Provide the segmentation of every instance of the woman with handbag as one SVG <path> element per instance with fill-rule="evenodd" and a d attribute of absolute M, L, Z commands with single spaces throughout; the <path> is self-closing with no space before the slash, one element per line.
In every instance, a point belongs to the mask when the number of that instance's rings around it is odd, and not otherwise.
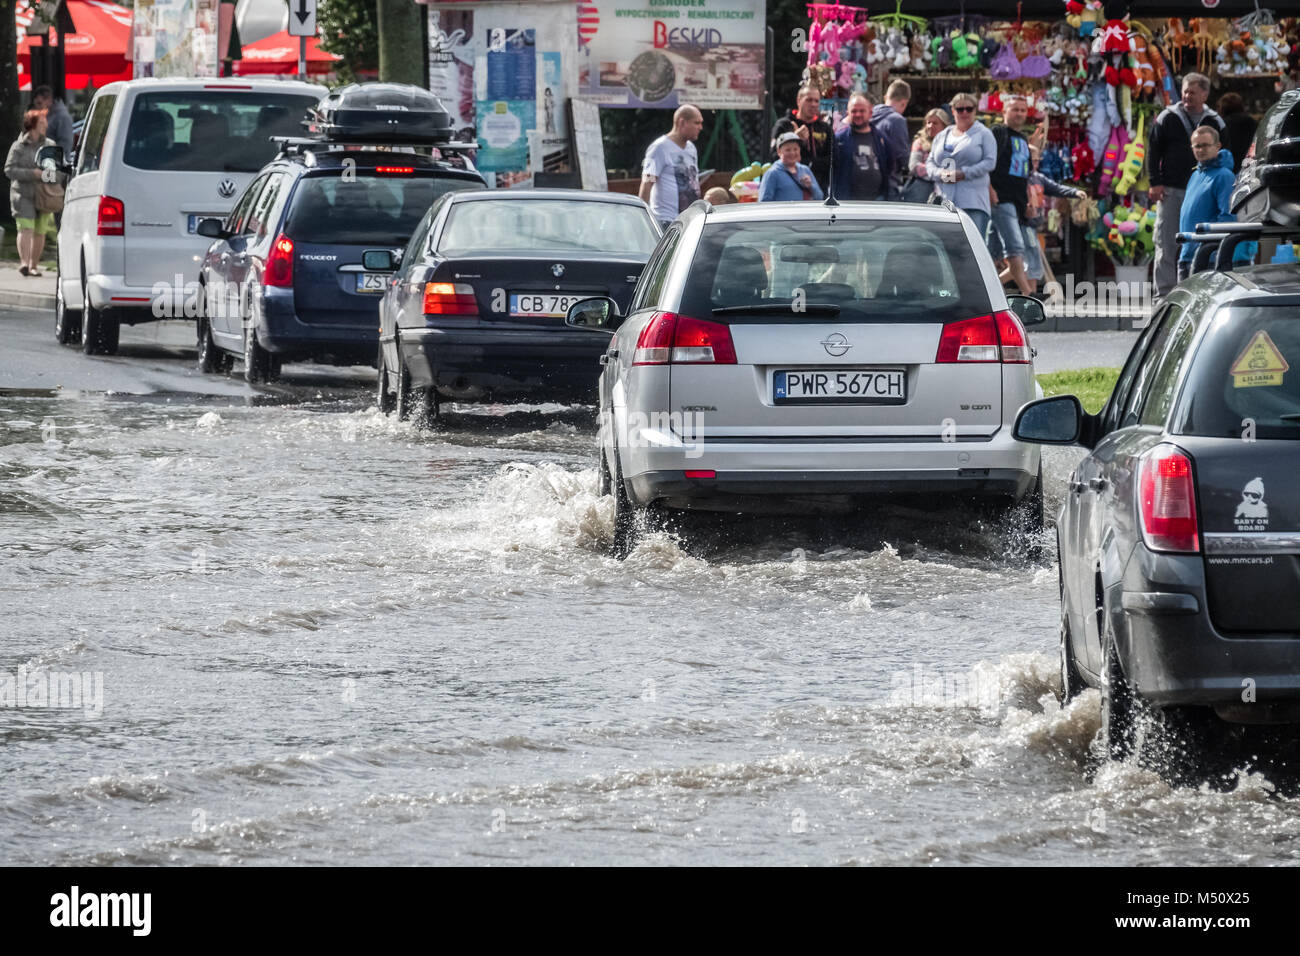
<path fill-rule="evenodd" d="M 943 110 L 936 108 L 926 114 L 922 128 L 913 141 L 908 165 L 910 178 L 903 188 L 903 200 L 908 202 L 927 203 L 935 191 L 934 181 L 930 179 L 926 169 L 926 165 L 934 138 L 951 123 Z"/>
<path fill-rule="evenodd" d="M 47 182 L 36 158 L 37 150 L 54 143 L 46 137 L 46 116 L 44 111 L 30 110 L 23 115 L 23 131 L 9 150 L 3 172 L 10 181 L 11 210 L 18 230 L 17 244 L 21 263 L 20 271 L 23 276 L 40 276 L 38 267 L 44 248 L 46 234 L 54 231 L 54 214 L 62 205 L 62 188 L 55 183 Z"/>

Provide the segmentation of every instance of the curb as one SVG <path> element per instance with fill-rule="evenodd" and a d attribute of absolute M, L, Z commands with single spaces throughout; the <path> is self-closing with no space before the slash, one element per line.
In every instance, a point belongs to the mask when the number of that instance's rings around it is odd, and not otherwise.
<path fill-rule="evenodd" d="M 56 296 L 52 293 L 22 292 L 7 290 L 0 290 L 0 308 L 29 309 L 54 310 L 56 302 Z"/>

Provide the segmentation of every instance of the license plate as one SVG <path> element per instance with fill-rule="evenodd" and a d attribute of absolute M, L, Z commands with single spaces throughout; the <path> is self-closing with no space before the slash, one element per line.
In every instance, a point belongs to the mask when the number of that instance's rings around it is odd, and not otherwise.
<path fill-rule="evenodd" d="M 189 234 L 195 234 L 198 222 L 201 217 L 196 214 L 189 214 L 188 217 L 187 229 Z"/>
<path fill-rule="evenodd" d="M 774 372 L 773 399 L 776 404 L 795 403 L 903 404 L 906 400 L 906 381 L 905 370 L 900 368 L 854 369 L 829 369 L 783 370 Z"/>
<path fill-rule="evenodd" d="M 387 273 L 357 273 L 355 290 L 360 293 L 383 293 L 386 288 Z"/>
<path fill-rule="evenodd" d="M 564 294 L 535 293 L 531 294 L 510 294 L 510 315 L 514 317 L 554 317 L 563 318 L 573 304 L 583 299 L 592 297 L 593 293 L 570 293 Z"/>

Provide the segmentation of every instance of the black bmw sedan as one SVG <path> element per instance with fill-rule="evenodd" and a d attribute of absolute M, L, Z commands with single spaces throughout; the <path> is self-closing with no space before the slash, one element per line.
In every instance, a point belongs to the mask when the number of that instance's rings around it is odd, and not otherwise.
<path fill-rule="evenodd" d="M 659 228 L 644 203 L 632 196 L 571 190 L 532 189 L 528 190 L 448 193 L 431 206 L 397 263 L 379 261 L 389 253 L 372 253 L 366 268 L 397 267 L 380 306 L 378 405 L 405 418 L 415 409 L 422 418 L 435 418 L 441 401 L 595 402 L 605 338 L 568 328 L 564 319 L 571 304 L 592 296 L 609 296 L 624 308 L 659 238 Z"/>

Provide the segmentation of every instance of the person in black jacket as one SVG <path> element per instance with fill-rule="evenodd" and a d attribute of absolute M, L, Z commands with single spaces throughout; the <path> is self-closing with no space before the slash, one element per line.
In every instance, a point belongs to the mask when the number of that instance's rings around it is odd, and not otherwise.
<path fill-rule="evenodd" d="M 1242 97 L 1236 93 L 1229 92 L 1222 95 L 1218 102 L 1218 112 L 1224 123 L 1224 130 L 1221 136 L 1222 145 L 1231 152 L 1234 160 L 1233 172 L 1239 172 L 1255 134 L 1257 122 L 1246 110 Z"/>
<path fill-rule="evenodd" d="M 896 165 L 891 146 L 884 131 L 877 127 L 869 97 L 862 93 L 853 93 L 848 102 L 848 125 L 835 134 L 832 194 L 837 200 L 864 201 L 883 201 L 890 198 L 889 172 Z"/>
<path fill-rule="evenodd" d="M 1160 112 L 1152 127 L 1146 160 L 1151 185 L 1149 199 L 1156 204 L 1154 281 L 1156 296 L 1162 300 L 1177 284 L 1177 263 L 1180 251 L 1176 242 L 1182 203 L 1188 181 L 1196 164 L 1190 145 L 1191 134 L 1198 126 L 1209 125 L 1221 134 L 1224 126 L 1218 114 L 1207 106 L 1210 89 L 1210 80 L 1200 73 L 1188 73 L 1183 78 L 1181 100 Z"/>
<path fill-rule="evenodd" d="M 833 127 L 820 116 L 820 91 L 815 85 L 808 85 L 799 89 L 796 108 L 777 121 L 773 129 L 771 146 L 773 161 L 777 160 L 776 145 L 781 135 L 787 132 L 795 132 L 800 136 L 801 144 L 800 162 L 809 167 L 824 192 L 828 192 L 830 185 L 830 161 L 833 138 Z"/>

